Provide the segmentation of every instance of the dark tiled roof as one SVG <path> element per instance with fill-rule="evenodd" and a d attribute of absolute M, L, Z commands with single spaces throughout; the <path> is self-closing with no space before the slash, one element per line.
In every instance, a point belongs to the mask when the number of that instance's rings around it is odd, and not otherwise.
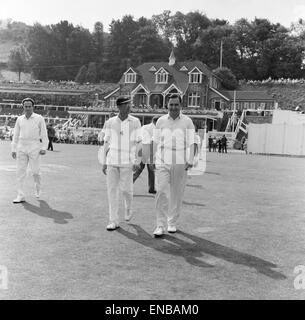
<path fill-rule="evenodd" d="M 137 82 L 134 86 L 133 89 L 137 87 L 141 83 L 152 93 L 159 93 L 165 91 L 170 85 L 175 84 L 184 94 L 187 89 L 189 84 L 189 77 L 188 72 L 190 72 L 193 68 L 197 67 L 203 74 L 209 77 L 213 74 L 211 70 L 203 63 L 200 61 L 187 61 L 185 62 L 178 62 L 173 66 L 169 66 L 168 62 L 151 62 L 145 63 L 133 69 L 137 74 Z M 169 80 L 167 84 L 155 84 L 155 72 L 148 70 L 154 65 L 157 71 L 163 67 L 169 74 Z M 119 83 L 124 85 L 124 74 L 120 79 Z M 184 65 L 189 71 L 179 71 Z"/>
<path fill-rule="evenodd" d="M 244 100 L 249 101 L 254 100 L 252 101 L 259 100 L 273 100 L 275 99 L 271 96 L 265 91 L 246 91 L 236 90 L 236 100 Z M 220 93 L 227 97 L 231 100 L 234 100 L 234 91 L 229 91 L 219 90 Z"/>

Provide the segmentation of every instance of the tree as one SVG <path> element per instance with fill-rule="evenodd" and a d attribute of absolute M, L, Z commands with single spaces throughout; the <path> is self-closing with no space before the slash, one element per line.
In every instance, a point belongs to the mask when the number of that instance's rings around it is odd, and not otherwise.
<path fill-rule="evenodd" d="M 174 40 L 174 35 L 173 16 L 170 10 L 164 10 L 162 14 L 152 16 L 152 21 L 153 23 L 156 27 L 159 34 L 166 40 L 173 43 L 175 39 Z"/>
<path fill-rule="evenodd" d="M 32 68 L 33 75 L 38 79 L 43 81 L 52 80 L 52 77 L 50 76 L 50 72 L 53 73 L 53 67 L 62 64 L 58 57 L 57 45 L 55 37 L 52 33 L 52 29 L 48 26 L 43 26 L 37 23 L 30 29 L 28 36 L 27 43 L 28 43 L 27 48 L 29 52 L 31 57 L 30 64 Z"/>
<path fill-rule="evenodd" d="M 21 71 L 22 72 L 24 72 L 27 68 L 29 60 L 29 54 L 25 47 L 22 45 L 12 49 L 10 53 L 8 67 L 9 65 L 9 69 L 18 73 L 18 78 L 20 82 Z"/>
<path fill-rule="evenodd" d="M 110 27 L 109 46 L 107 54 L 107 59 L 104 65 L 104 76 L 107 81 L 118 81 L 121 75 L 124 71 L 128 59 L 131 59 L 131 63 L 138 63 L 138 61 L 134 61 L 135 55 L 133 54 L 134 50 L 133 44 L 136 39 L 136 35 L 139 28 L 139 24 L 134 20 L 132 16 L 126 15 L 120 20 L 112 20 Z"/>
<path fill-rule="evenodd" d="M 82 84 L 86 82 L 87 80 L 87 68 L 84 64 L 79 70 L 76 76 L 75 81 L 76 82 Z"/>
<path fill-rule="evenodd" d="M 69 36 L 67 44 L 67 57 L 68 61 L 67 65 L 71 65 L 73 67 L 67 67 L 66 69 L 69 73 L 71 78 L 74 78 L 76 76 L 77 70 L 80 66 L 84 65 L 88 65 L 92 61 L 94 61 L 94 52 L 93 39 L 91 34 L 88 30 L 81 27 L 76 27 Z"/>
<path fill-rule="evenodd" d="M 137 65 L 145 62 L 156 61 L 163 61 L 167 59 L 170 53 L 171 46 L 167 40 L 163 40 L 157 31 L 156 27 L 151 21 L 141 17 L 138 21 L 139 27 L 135 34 L 134 40 L 132 42 L 132 47 L 131 60 Z"/>
<path fill-rule="evenodd" d="M 91 83 L 96 83 L 97 81 L 97 70 L 96 63 L 94 62 L 90 62 L 88 68 L 86 76 L 87 79 L 85 80 Z"/>
<path fill-rule="evenodd" d="M 235 90 L 238 86 L 238 82 L 235 76 L 229 68 L 224 67 L 222 68 L 218 68 L 214 70 L 213 71 L 214 74 L 220 78 L 225 89 L 231 90 Z"/>

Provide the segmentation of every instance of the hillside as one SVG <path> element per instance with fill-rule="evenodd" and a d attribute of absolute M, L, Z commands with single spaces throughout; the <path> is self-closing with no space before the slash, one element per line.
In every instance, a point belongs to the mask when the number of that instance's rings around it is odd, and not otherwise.
<path fill-rule="evenodd" d="M 0 39 L 0 63 L 5 63 L 7 62 L 9 57 L 10 51 L 14 46 L 19 45 L 15 41 L 9 40 L 4 41 Z"/>
<path fill-rule="evenodd" d="M 298 105 L 305 106 L 305 81 L 302 80 L 297 83 L 265 83 L 247 84 L 243 84 L 238 90 L 255 91 L 253 90 L 267 91 L 268 94 L 275 98 L 278 103 L 281 109 L 295 109 Z"/>
<path fill-rule="evenodd" d="M 6 63 L 8 60 L 9 55 L 10 51 L 14 46 L 18 45 L 23 44 L 26 38 L 28 30 L 29 30 L 29 26 L 22 22 L 0 20 L 0 63 Z"/>

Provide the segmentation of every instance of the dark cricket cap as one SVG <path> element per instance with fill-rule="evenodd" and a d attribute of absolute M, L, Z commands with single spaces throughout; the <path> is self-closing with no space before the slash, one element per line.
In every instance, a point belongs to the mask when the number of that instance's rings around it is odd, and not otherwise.
<path fill-rule="evenodd" d="M 130 97 L 122 96 L 120 97 L 118 97 L 116 101 L 117 106 L 118 106 L 131 102 L 131 101 Z"/>
<path fill-rule="evenodd" d="M 22 106 L 25 102 L 30 101 L 34 107 L 35 103 L 33 99 L 28 97 L 22 100 Z"/>

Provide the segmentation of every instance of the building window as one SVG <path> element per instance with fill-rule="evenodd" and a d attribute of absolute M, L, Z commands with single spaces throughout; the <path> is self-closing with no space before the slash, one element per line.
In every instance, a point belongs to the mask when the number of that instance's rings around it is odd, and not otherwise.
<path fill-rule="evenodd" d="M 199 107 L 200 105 L 200 94 L 196 92 L 195 92 L 188 94 L 188 106 L 191 107 Z"/>
<path fill-rule="evenodd" d="M 134 73 L 129 73 L 125 74 L 125 83 L 136 83 L 136 74 Z"/>
<path fill-rule="evenodd" d="M 202 81 L 202 77 L 201 73 L 191 73 L 189 76 L 189 82 L 192 83 L 201 83 Z"/>
<path fill-rule="evenodd" d="M 251 109 L 255 109 L 255 102 L 251 102 L 250 107 Z"/>
<path fill-rule="evenodd" d="M 249 109 L 249 102 L 245 102 L 244 105 L 244 109 Z"/>
<path fill-rule="evenodd" d="M 168 81 L 168 73 L 163 70 L 161 71 L 160 72 L 156 74 L 156 83 L 163 84 L 167 83 Z"/>
<path fill-rule="evenodd" d="M 266 103 L 260 103 L 260 108 L 264 110 L 266 105 Z"/>
<path fill-rule="evenodd" d="M 110 107 L 115 107 L 116 105 L 116 98 L 115 97 L 111 97 L 110 100 Z"/>

